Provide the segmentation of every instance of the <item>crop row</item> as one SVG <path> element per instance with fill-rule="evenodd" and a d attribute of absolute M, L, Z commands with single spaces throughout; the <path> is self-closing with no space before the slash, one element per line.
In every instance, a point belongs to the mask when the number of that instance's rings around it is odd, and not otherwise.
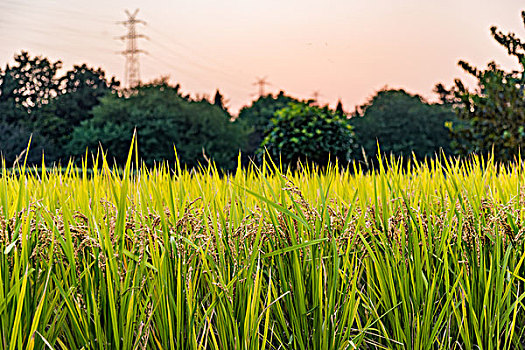
<path fill-rule="evenodd" d="M 94 169 L 44 169 L 31 173 L 21 165 L 13 173 L 3 166 L 0 181 L 0 349 L 363 349 L 515 349 L 525 345 L 524 281 L 525 271 L 523 167 L 520 162 L 506 168 L 477 157 L 462 161 L 433 160 L 426 163 L 391 161 L 381 163 L 376 172 L 364 173 L 357 167 L 342 169 L 335 166 L 322 170 L 305 166 L 294 172 L 284 171 L 272 163 L 222 176 L 212 165 L 191 171 L 159 165 L 156 169 L 134 169 L 131 151 L 125 170 L 110 169 L 103 157 L 95 159 Z"/>

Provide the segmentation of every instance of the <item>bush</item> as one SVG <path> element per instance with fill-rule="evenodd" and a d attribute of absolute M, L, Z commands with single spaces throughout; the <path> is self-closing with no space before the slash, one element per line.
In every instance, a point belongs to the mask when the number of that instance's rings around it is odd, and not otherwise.
<path fill-rule="evenodd" d="M 249 106 L 243 107 L 239 114 L 238 120 L 248 126 L 248 130 L 249 132 L 247 141 L 243 149 L 243 155 L 247 159 L 248 157 L 253 158 L 257 151 L 260 147 L 262 142 L 273 126 L 271 121 L 275 114 L 275 112 L 285 107 L 291 102 L 300 102 L 290 96 L 286 96 L 283 91 L 280 91 L 278 95 L 274 96 L 270 94 L 265 96 L 261 96 Z"/>
<path fill-rule="evenodd" d="M 344 118 L 325 107 L 322 108 L 305 103 L 292 102 L 286 107 L 276 112 L 275 117 L 271 120 L 272 124 L 270 131 L 263 141 L 258 153 L 262 155 L 265 151 L 265 147 L 273 159 L 280 159 L 285 164 L 308 161 L 321 165 L 326 165 L 330 160 L 338 159 L 345 162 L 349 161 L 355 146 L 353 129 Z"/>

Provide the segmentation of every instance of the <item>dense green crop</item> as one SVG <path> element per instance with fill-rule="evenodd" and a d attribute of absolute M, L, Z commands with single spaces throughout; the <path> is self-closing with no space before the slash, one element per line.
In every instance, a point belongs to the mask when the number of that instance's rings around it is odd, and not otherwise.
<path fill-rule="evenodd" d="M 355 349 L 450 349 L 507 349 L 524 347 L 525 314 L 523 309 L 524 285 L 523 164 L 503 168 L 477 158 L 464 162 L 411 163 L 404 171 L 395 160 L 368 175 L 356 169 L 342 171 L 334 166 L 324 170 L 306 169 L 283 173 L 269 163 L 258 169 L 241 169 L 229 176 L 220 176 L 212 165 L 194 173 L 165 167 L 135 169 L 132 151 L 122 173 L 109 168 L 104 158 L 99 157 L 92 172 L 75 172 L 72 167 L 30 173 L 21 165 L 16 173 L 2 166 L 0 185 L 0 349 Z"/>

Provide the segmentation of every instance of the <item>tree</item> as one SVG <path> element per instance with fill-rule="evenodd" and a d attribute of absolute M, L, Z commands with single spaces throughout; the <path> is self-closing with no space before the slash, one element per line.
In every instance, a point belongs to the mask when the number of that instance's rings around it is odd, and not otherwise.
<path fill-rule="evenodd" d="M 218 89 L 217 89 L 215 94 L 214 97 L 213 104 L 223 110 L 227 112 L 226 102 L 223 95 L 222 95 Z"/>
<path fill-rule="evenodd" d="M 460 66 L 469 74 L 478 79 L 477 88 L 470 92 L 458 78 L 455 82 L 454 93 L 457 113 L 462 121 L 450 124 L 450 128 L 455 138 L 455 147 L 459 153 L 464 154 L 472 152 L 483 154 L 493 153 L 496 159 L 504 161 L 511 160 L 519 154 L 521 146 L 525 144 L 525 100 L 524 96 L 525 78 L 525 44 L 513 33 L 504 34 L 495 27 L 491 27 L 490 31 L 494 39 L 506 49 L 509 54 L 517 59 L 520 69 L 512 72 L 506 72 L 499 68 L 495 62 L 490 62 L 485 70 L 480 70 L 463 61 L 458 62 Z M 525 10 L 521 14 L 525 26 Z"/>
<path fill-rule="evenodd" d="M 339 115 L 341 116 L 345 115 L 345 114 L 341 100 L 338 100 L 338 101 L 335 112 Z"/>
<path fill-rule="evenodd" d="M 261 143 L 270 130 L 272 126 L 271 120 L 274 116 L 275 112 L 285 107 L 291 102 L 300 102 L 296 99 L 285 95 L 283 91 L 280 91 L 278 95 L 274 96 L 270 94 L 260 97 L 249 106 L 242 108 L 237 119 L 249 128 L 248 140 L 243 150 L 243 155 L 245 156 L 245 160 L 249 157 L 253 158 L 257 149 L 260 147 Z"/>
<path fill-rule="evenodd" d="M 32 135 L 31 147 L 27 159 L 29 163 L 40 163 L 42 156 L 42 151 L 46 149 L 46 155 L 52 161 L 56 155 L 56 149 L 52 146 L 50 141 L 34 128 L 39 110 L 48 105 L 51 99 L 59 94 L 59 81 L 56 77 L 56 73 L 61 66 L 61 61 L 51 62 L 47 59 L 39 56 L 31 57 L 27 52 L 15 55 L 15 62 L 14 66 L 6 65 L 5 69 L 0 69 L 0 151 L 8 165 L 12 163 L 20 153 L 26 149 L 29 140 Z"/>
<path fill-rule="evenodd" d="M 27 164 L 40 164 L 42 160 L 42 156 L 45 150 L 46 157 L 55 158 L 56 149 L 52 147 L 47 139 L 37 132 L 32 132 L 23 125 L 19 123 L 8 122 L 3 118 L 5 109 L 8 103 L 4 102 L 0 104 L 0 158 L 5 161 L 8 167 L 12 165 L 18 157 L 22 163 L 27 155 Z M 22 115 L 27 115 L 25 111 L 20 109 L 14 105 L 11 105 L 6 113 L 13 114 L 19 113 Z M 25 152 L 31 138 L 31 142 L 28 155 Z"/>
<path fill-rule="evenodd" d="M 439 83 L 435 85 L 435 87 L 433 91 L 439 96 L 439 100 L 441 104 L 448 105 L 453 105 L 455 101 L 454 92 L 452 88 L 451 89 L 447 89 L 443 84 Z"/>
<path fill-rule="evenodd" d="M 362 147 L 368 157 L 372 160 L 376 158 L 379 144 L 382 154 L 393 154 L 399 156 L 409 157 L 414 153 L 417 158 L 431 157 L 443 150 L 447 155 L 452 152 L 450 145 L 451 140 L 445 124 L 455 119 L 455 115 L 450 106 L 426 103 L 419 95 L 412 95 L 403 90 L 380 90 L 373 98 L 364 105 L 360 107 L 358 113 L 351 118 L 350 122 L 354 127 L 358 144 Z"/>
<path fill-rule="evenodd" d="M 103 97 L 100 104 L 93 109 L 93 118 L 82 122 L 74 129 L 69 148 L 72 154 L 82 155 L 88 146 L 92 151 L 98 148 L 99 142 L 108 153 L 109 159 L 115 159 L 120 165 L 125 162 L 134 129 L 137 129 L 140 157 L 149 165 L 166 160 L 173 162 L 176 156 L 172 146 L 176 147 L 180 162 L 190 167 L 195 167 L 213 159 L 218 166 L 227 169 L 233 169 L 236 165 L 237 154 L 242 145 L 244 133 L 238 123 L 230 122 L 224 115 L 223 111 L 207 101 L 189 101 L 180 95 L 177 88 L 169 85 L 165 81 L 139 87 L 132 95 L 125 97 L 114 94 Z"/>
<path fill-rule="evenodd" d="M 51 62 L 46 58 L 39 56 L 31 58 L 27 52 L 23 51 L 14 57 L 15 65 L 13 66 L 6 65 L 6 68 L 0 72 L 0 102 L 12 100 L 18 105 L 23 107 L 27 112 L 27 116 L 29 120 L 33 120 L 33 116 L 32 111 L 39 108 L 48 103 L 50 99 L 58 95 L 59 91 L 59 81 L 56 77 L 56 72 L 60 69 L 62 65 L 61 61 Z"/>
<path fill-rule="evenodd" d="M 271 127 L 258 152 L 263 155 L 266 149 L 274 161 L 280 159 L 285 164 L 294 164 L 298 161 L 306 162 L 306 161 L 321 165 L 326 165 L 330 159 L 335 160 L 336 158 L 343 162 L 349 161 L 354 147 L 354 135 L 351 127 L 345 119 L 326 107 L 319 107 L 306 103 L 292 102 L 285 107 L 276 112 L 271 121 Z"/>
<path fill-rule="evenodd" d="M 60 61 L 52 63 L 48 59 L 38 56 L 33 58 L 25 51 L 15 57 L 15 65 L 11 66 L 7 65 L 5 69 L 0 72 L 0 107 L 2 122 L 5 127 L 10 129 L 19 128 L 23 131 L 23 145 L 17 144 L 10 145 L 14 150 L 27 145 L 28 135 L 33 134 L 35 140 L 40 142 L 32 143 L 46 150 L 46 160 L 53 161 L 68 157 L 63 146 L 69 142 L 74 127 L 79 125 L 82 121 L 91 118 L 91 109 L 99 103 L 99 99 L 106 94 L 115 90 L 119 84 L 114 78 L 110 80 L 106 79 L 105 74 L 101 69 L 93 69 L 84 64 L 75 66 L 61 77 L 57 77 L 57 72 L 61 65 Z M 9 137 L 10 143 L 21 138 Z M 4 140 L 4 148 L 7 146 Z"/>
<path fill-rule="evenodd" d="M 59 79 L 60 82 L 57 96 L 50 100 L 48 104 L 42 107 L 34 118 L 37 122 L 34 126 L 40 133 L 57 144 L 66 145 L 71 139 L 72 130 L 83 121 L 92 118 L 91 112 L 93 108 L 99 104 L 99 99 L 109 93 L 115 92 L 119 85 L 115 78 L 107 79 L 103 70 L 99 68 L 95 69 L 84 65 L 76 65 L 63 76 Z"/>

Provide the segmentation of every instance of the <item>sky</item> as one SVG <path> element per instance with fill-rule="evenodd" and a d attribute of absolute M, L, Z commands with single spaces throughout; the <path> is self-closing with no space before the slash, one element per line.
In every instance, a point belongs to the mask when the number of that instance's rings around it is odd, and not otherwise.
<path fill-rule="evenodd" d="M 505 32 L 514 32 L 524 39 L 525 33 L 520 13 L 525 9 L 525 2 L 514 0 L 211 0 L 171 1 L 103 0 L 0 0 L 0 67 L 12 61 L 13 56 L 23 50 L 55 60 L 61 60 L 65 70 L 82 63 L 103 68 L 107 74 L 124 81 L 125 58 L 117 53 L 125 48 L 125 43 L 116 38 L 126 33 L 126 28 L 116 22 L 126 20 L 125 10 L 140 9 L 137 17 L 148 23 L 137 26 L 137 31 L 149 37 L 138 41 L 139 48 L 148 52 L 140 57 L 140 75 L 143 82 L 168 75 L 172 84 L 180 83 L 183 91 L 194 96 L 212 96 L 218 88 L 225 97 L 233 114 L 257 97 L 258 89 L 254 83 L 258 77 L 266 77 L 270 84 L 264 91 L 275 93 L 281 90 L 297 98 L 306 99 L 317 94 L 319 103 L 334 106 L 340 98 L 346 111 L 351 111 L 371 98 L 377 90 L 384 88 L 402 88 L 432 101 L 437 98 L 432 89 L 440 82 L 449 87 L 457 77 L 473 88 L 475 83 L 456 63 L 462 59 L 483 68 L 492 59 L 506 69 L 515 69 L 516 64 L 492 38 L 489 29 L 493 24 Z"/>

